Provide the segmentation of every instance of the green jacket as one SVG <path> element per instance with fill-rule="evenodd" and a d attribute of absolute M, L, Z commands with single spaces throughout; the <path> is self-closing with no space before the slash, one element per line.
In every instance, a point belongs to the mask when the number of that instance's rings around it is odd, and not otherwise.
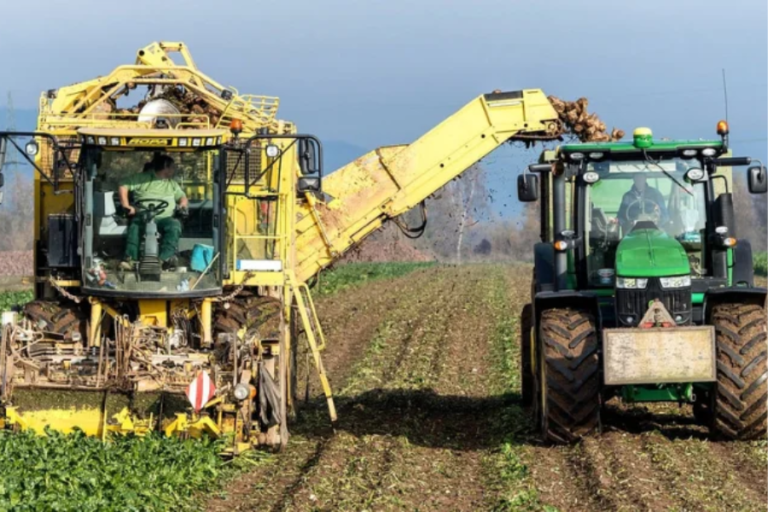
<path fill-rule="evenodd" d="M 186 195 L 176 181 L 172 179 L 161 179 L 156 176 L 154 172 L 136 173 L 124 180 L 121 185 L 126 187 L 128 191 L 133 193 L 134 201 L 145 199 L 163 200 L 168 202 L 169 206 L 162 211 L 157 217 L 158 219 L 167 218 L 172 216 L 177 202 Z"/>

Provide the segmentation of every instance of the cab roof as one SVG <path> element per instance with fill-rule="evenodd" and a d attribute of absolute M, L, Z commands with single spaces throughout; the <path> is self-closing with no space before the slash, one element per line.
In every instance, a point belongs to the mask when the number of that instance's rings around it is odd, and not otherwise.
<path fill-rule="evenodd" d="M 97 136 L 112 137 L 144 137 L 149 138 L 156 137 L 160 138 L 191 137 L 197 137 L 201 138 L 208 137 L 218 137 L 226 135 L 228 132 L 222 129 L 187 129 L 183 130 L 169 129 L 144 129 L 96 128 L 85 127 L 78 130 L 79 135 L 99 137 Z"/>

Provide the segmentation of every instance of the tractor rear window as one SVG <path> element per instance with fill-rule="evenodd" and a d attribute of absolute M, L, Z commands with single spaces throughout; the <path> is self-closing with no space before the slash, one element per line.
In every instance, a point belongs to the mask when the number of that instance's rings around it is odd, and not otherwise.
<path fill-rule="evenodd" d="M 649 222 L 680 242 L 688 253 L 693 271 L 700 263 L 706 216 L 705 188 L 703 184 L 692 184 L 685 181 L 684 175 L 690 167 L 697 166 L 698 162 L 675 159 L 655 164 L 644 161 L 600 162 L 588 164 L 587 171 L 598 172 L 600 180 L 586 187 L 585 197 L 586 201 L 585 225 L 590 283 L 595 286 L 611 286 L 616 250 L 620 241 L 641 221 Z"/>

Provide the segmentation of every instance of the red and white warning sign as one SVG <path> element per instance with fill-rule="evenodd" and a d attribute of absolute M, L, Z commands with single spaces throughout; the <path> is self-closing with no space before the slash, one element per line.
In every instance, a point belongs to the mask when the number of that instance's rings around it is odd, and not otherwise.
<path fill-rule="evenodd" d="M 207 372 L 201 370 L 197 376 L 190 384 L 186 390 L 186 394 L 195 412 L 199 412 L 206 403 L 214 397 L 216 389 Z"/>

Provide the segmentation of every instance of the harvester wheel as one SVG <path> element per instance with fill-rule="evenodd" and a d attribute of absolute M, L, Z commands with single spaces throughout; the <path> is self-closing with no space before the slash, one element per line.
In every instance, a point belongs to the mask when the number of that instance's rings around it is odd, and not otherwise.
<path fill-rule="evenodd" d="M 520 318 L 520 340 L 521 362 L 521 392 L 523 405 L 528 406 L 532 405 L 534 400 L 534 372 L 532 360 L 533 355 L 532 338 L 534 325 L 532 316 L 533 314 L 533 309 L 531 304 L 526 304 L 523 309 Z"/>
<path fill-rule="evenodd" d="M 713 307 L 712 320 L 716 330 L 717 356 L 717 387 L 714 398 L 714 416 L 711 428 L 717 433 L 729 439 L 738 440 L 751 440 L 764 438 L 767 430 L 768 369 L 765 364 L 768 354 L 766 350 L 767 326 L 766 311 L 762 306 L 750 304 L 723 304 Z"/>
<path fill-rule="evenodd" d="M 600 429 L 600 384 L 598 344 L 594 315 L 585 311 L 563 308 L 542 311 L 540 326 L 541 352 L 540 399 L 542 404 L 540 411 L 540 425 L 545 439 L 559 443 L 574 442 Z"/>
<path fill-rule="evenodd" d="M 77 304 L 72 303 L 38 300 L 26 304 L 24 308 L 24 314 L 44 331 L 61 335 L 66 339 L 71 339 L 75 332 L 79 334 L 83 343 L 87 338 L 87 323 L 84 315 Z"/>

